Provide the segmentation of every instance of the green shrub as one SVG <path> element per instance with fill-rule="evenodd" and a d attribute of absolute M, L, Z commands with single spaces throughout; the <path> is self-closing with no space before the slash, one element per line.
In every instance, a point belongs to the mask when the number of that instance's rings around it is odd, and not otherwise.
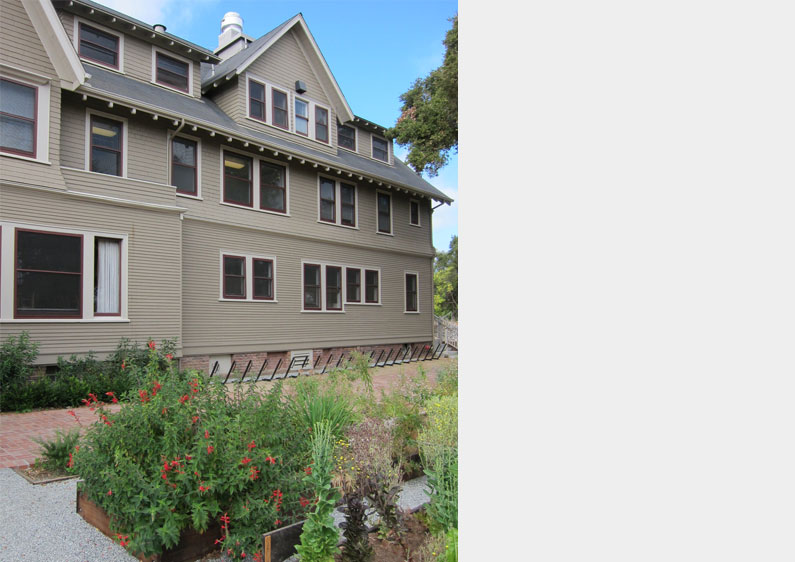
<path fill-rule="evenodd" d="M 296 381 L 295 394 L 289 398 L 289 409 L 296 422 L 309 430 L 317 424 L 324 421 L 328 423 L 332 436 L 336 439 L 343 435 L 344 431 L 353 422 L 353 414 L 351 405 L 346 396 L 332 387 L 322 386 L 317 379 L 302 378 Z"/>
<path fill-rule="evenodd" d="M 458 397 L 456 393 L 448 396 L 437 396 L 430 399 L 426 405 L 428 418 L 418 437 L 420 454 L 428 480 L 428 485 L 431 490 L 431 500 L 426 510 L 431 520 L 433 532 L 446 531 L 451 528 L 458 528 L 458 490 L 457 407 Z"/>
<path fill-rule="evenodd" d="M 32 371 L 32 365 L 38 354 L 39 343 L 31 341 L 27 332 L 22 332 L 18 337 L 10 336 L 5 340 L 0 348 L 0 388 L 6 389 L 7 385 L 25 381 L 30 375 Z"/>
<path fill-rule="evenodd" d="M 41 457 L 42 461 L 41 464 L 46 468 L 52 470 L 67 470 L 71 455 L 78 443 L 80 438 L 79 430 L 75 428 L 66 432 L 57 429 L 55 439 L 49 440 L 45 440 L 37 438 L 33 438 L 34 442 L 38 443 L 42 448 Z"/>
<path fill-rule="evenodd" d="M 457 363 L 440 370 L 436 377 L 437 385 L 435 390 L 435 394 L 446 396 L 458 393 L 458 374 Z"/>
<path fill-rule="evenodd" d="M 253 385 L 236 385 L 230 396 L 223 385 L 212 382 L 202 373 L 177 370 L 172 362 L 164 369 L 156 349 L 148 350 L 149 361 L 126 366 L 134 380 L 144 381 L 142 385 L 129 391 L 118 413 L 109 413 L 97 402 L 101 420 L 89 429 L 79 451 L 75 454 L 73 471 L 82 477 L 81 490 L 109 514 L 119 537 L 127 537 L 124 542 L 129 551 L 151 555 L 175 546 L 181 531 L 191 527 L 203 532 L 216 522 L 222 523 L 222 549 L 237 556 L 251 557 L 261 549 L 261 534 L 304 517 L 308 485 L 302 481 L 310 461 L 309 431 L 291 421 L 279 382 L 266 393 L 258 393 Z"/>

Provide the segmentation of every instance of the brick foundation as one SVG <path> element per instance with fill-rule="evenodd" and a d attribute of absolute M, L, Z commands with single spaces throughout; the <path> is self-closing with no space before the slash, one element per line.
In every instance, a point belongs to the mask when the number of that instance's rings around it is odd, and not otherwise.
<path fill-rule="evenodd" d="M 421 356 L 425 357 L 430 350 L 424 350 L 425 346 L 433 346 L 432 341 L 409 343 L 410 351 L 406 353 L 405 348 L 406 344 L 401 343 L 366 346 L 323 348 L 316 348 L 312 350 L 312 365 L 301 371 L 314 368 L 330 370 L 338 365 L 342 366 L 354 351 L 370 356 L 370 364 L 377 360 L 381 363 L 388 359 L 391 364 L 395 360 L 404 358 L 408 360 L 412 355 L 415 360 Z M 276 375 L 285 373 L 291 362 L 291 351 L 269 352 L 248 352 L 231 354 L 231 361 L 235 362 L 234 372 L 243 373 L 250 360 L 251 364 L 247 376 L 255 376 L 260 372 L 260 368 L 265 364 L 261 374 L 261 378 L 269 378 L 277 366 Z M 180 369 L 195 369 L 209 373 L 209 355 L 184 356 L 180 360 Z M 344 354 L 344 358 L 339 362 L 340 354 Z"/>

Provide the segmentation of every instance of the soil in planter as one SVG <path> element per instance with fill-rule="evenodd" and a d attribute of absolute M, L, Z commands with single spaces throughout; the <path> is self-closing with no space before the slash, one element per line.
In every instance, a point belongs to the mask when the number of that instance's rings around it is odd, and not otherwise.
<path fill-rule="evenodd" d="M 406 531 L 403 541 L 408 550 L 408 557 L 400 543 L 379 539 L 377 532 L 370 533 L 369 537 L 369 541 L 374 553 L 372 560 L 375 562 L 414 562 L 412 554 L 419 550 L 420 546 L 424 543 L 429 534 L 427 529 L 414 514 L 406 516 Z M 341 555 L 335 556 L 335 562 L 341 562 Z"/>
<path fill-rule="evenodd" d="M 78 477 L 75 475 L 71 475 L 63 470 L 52 470 L 45 468 L 41 465 L 37 464 L 26 468 L 18 468 L 13 470 L 33 484 L 42 484 Z"/>

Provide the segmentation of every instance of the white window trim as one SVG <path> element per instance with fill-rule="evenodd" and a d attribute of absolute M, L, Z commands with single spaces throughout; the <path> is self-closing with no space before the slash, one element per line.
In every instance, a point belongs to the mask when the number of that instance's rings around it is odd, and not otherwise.
<path fill-rule="evenodd" d="M 180 133 L 175 135 L 174 130 L 170 130 L 167 136 L 167 144 L 166 151 L 168 155 L 168 184 L 175 188 L 175 196 L 191 199 L 203 200 L 202 196 L 201 167 L 202 160 L 201 156 L 202 150 L 201 138 Z M 172 154 L 173 140 L 179 136 L 197 143 L 196 154 L 196 158 L 197 172 L 196 176 L 197 186 L 196 195 L 192 195 L 178 192 L 176 187 L 172 183 Z"/>
<path fill-rule="evenodd" d="M 0 321 L 4 323 L 23 323 L 27 324 L 46 323 L 110 323 L 129 322 L 128 313 L 128 286 L 129 282 L 128 249 L 128 234 L 80 230 L 26 223 L 0 222 L 0 297 Z M 14 276 L 15 248 L 16 233 L 17 229 L 33 230 L 55 234 L 65 234 L 82 235 L 82 256 L 83 260 L 82 279 L 82 309 L 80 318 L 14 318 L 16 285 Z M 121 279 L 121 308 L 119 316 L 94 316 L 94 247 L 96 238 L 107 238 L 121 241 L 121 265 L 120 269 Z"/>
<path fill-rule="evenodd" d="M 345 290 L 345 304 L 359 306 L 382 306 L 381 298 L 382 278 L 381 269 L 377 267 L 374 267 L 355 265 L 345 266 L 345 276 L 344 280 Z M 360 274 L 360 301 L 358 302 L 347 301 L 347 271 L 348 269 L 359 270 Z M 366 289 L 365 278 L 365 270 L 376 271 L 378 272 L 379 281 L 378 288 L 378 302 L 365 302 L 366 299 L 365 294 Z"/>
<path fill-rule="evenodd" d="M 419 274 L 417 271 L 405 270 L 403 277 L 404 284 L 403 298 L 404 310 L 404 314 L 420 314 L 420 291 Z M 407 310 L 406 305 L 407 286 L 406 279 L 406 275 L 415 275 L 417 282 L 417 311 L 411 311 Z"/>
<path fill-rule="evenodd" d="M 383 164 L 391 165 L 393 153 L 392 148 L 392 142 L 381 135 L 370 132 L 370 151 L 369 155 L 370 159 Z M 373 138 L 377 138 L 386 142 L 387 148 L 387 159 L 386 161 L 373 157 Z"/>
<path fill-rule="evenodd" d="M 317 185 L 317 222 L 321 224 L 340 227 L 355 230 L 359 230 L 359 202 L 358 195 L 359 191 L 358 186 L 355 182 L 349 181 L 324 174 L 318 174 Z M 335 186 L 335 222 L 326 221 L 321 219 L 321 201 L 320 197 L 321 181 L 322 178 L 333 182 Z M 354 226 L 345 225 L 341 223 L 341 211 L 342 207 L 341 194 L 341 183 L 345 183 L 354 187 L 354 203 L 355 207 Z"/>
<path fill-rule="evenodd" d="M 411 226 L 418 227 L 422 227 L 421 214 L 421 203 L 419 199 L 410 198 L 409 201 L 409 225 Z M 417 215 L 418 221 L 416 224 L 411 222 L 411 203 L 417 203 L 418 211 Z"/>
<path fill-rule="evenodd" d="M 219 302 L 244 302 L 267 303 L 277 303 L 277 261 L 275 256 L 271 256 L 221 249 L 219 255 Z M 224 256 L 241 257 L 245 258 L 245 276 L 246 298 L 225 298 L 223 294 L 224 286 Z M 254 298 L 253 293 L 254 284 L 253 267 L 253 259 L 271 260 L 273 264 L 273 299 Z"/>
<path fill-rule="evenodd" d="M 357 153 L 359 143 L 358 140 L 358 128 L 353 125 L 347 124 L 338 124 L 337 129 L 337 146 L 342 149 L 353 153 Z M 344 126 L 354 129 L 354 149 L 350 149 L 340 145 L 339 140 L 339 129 Z"/>
<path fill-rule="evenodd" d="M 376 189 L 375 206 L 376 234 L 387 236 L 394 236 L 394 219 L 393 198 L 391 193 L 387 191 L 379 189 Z M 378 193 L 384 194 L 388 196 L 390 201 L 390 232 L 381 232 L 378 227 L 379 210 L 378 209 Z"/>
<path fill-rule="evenodd" d="M 17 69 L 0 64 L 0 77 L 27 85 L 36 89 L 36 148 L 34 157 L 0 151 L 1 156 L 19 159 L 38 163 L 51 164 L 49 160 L 49 149 L 50 95 L 51 91 L 49 79 Z"/>
<path fill-rule="evenodd" d="M 122 132 L 122 176 L 110 176 L 117 177 L 128 178 L 128 156 L 129 152 L 128 135 L 128 131 L 129 127 L 127 118 L 87 108 L 85 122 L 85 141 L 84 146 L 85 158 L 84 167 L 85 171 L 92 172 L 90 168 L 91 132 L 91 116 L 95 115 L 123 123 Z M 105 177 L 109 174 L 99 173 Z"/>
<path fill-rule="evenodd" d="M 219 154 L 220 158 L 220 180 L 219 200 L 220 204 L 236 208 L 279 216 L 290 216 L 290 165 L 270 158 L 258 156 L 225 145 L 221 145 Z M 233 153 L 252 159 L 252 207 L 224 201 L 224 160 L 223 156 L 224 150 Z M 260 179 L 260 170 L 259 161 L 262 161 L 278 165 L 285 168 L 285 213 L 260 208 L 260 191 L 259 187 Z"/>
<path fill-rule="evenodd" d="M 322 146 L 332 147 L 332 121 L 334 117 L 330 107 L 304 95 L 297 95 L 288 87 L 282 87 L 251 73 L 245 73 L 246 88 L 245 111 L 245 118 L 261 125 L 266 125 L 272 128 L 305 140 L 309 140 Z M 250 83 L 251 79 L 265 87 L 265 106 L 266 118 L 264 121 L 250 116 Z M 273 119 L 273 89 L 287 93 L 288 119 L 288 128 L 283 128 L 274 124 Z M 295 104 L 296 98 L 308 104 L 308 137 L 296 131 Z M 316 139 L 315 122 L 315 107 L 319 107 L 328 111 L 328 142 L 321 141 Z"/>
<path fill-rule="evenodd" d="M 292 97 L 292 110 L 293 114 L 292 127 L 292 132 L 301 137 L 308 139 L 314 139 L 314 123 L 312 111 L 312 103 L 309 99 L 302 96 L 294 95 Z M 297 123 L 298 115 L 296 109 L 296 101 L 301 101 L 307 105 L 307 135 L 297 132 Z"/>
<path fill-rule="evenodd" d="M 76 52 L 81 61 L 100 67 L 113 72 L 124 74 L 124 45 L 125 35 L 118 31 L 106 27 L 100 24 L 77 17 L 74 18 L 73 43 Z M 118 69 L 112 67 L 97 61 L 80 56 L 79 39 L 79 26 L 81 23 L 117 37 L 119 38 L 119 54 L 118 52 L 119 65 Z"/>
<path fill-rule="evenodd" d="M 171 52 L 152 45 L 152 57 L 151 66 L 152 70 L 151 77 L 151 84 L 168 90 L 192 97 L 193 97 L 193 82 L 194 74 L 193 61 Z M 166 56 L 187 64 L 188 66 L 188 92 L 157 82 L 157 74 L 156 57 L 158 53 L 162 54 Z"/>

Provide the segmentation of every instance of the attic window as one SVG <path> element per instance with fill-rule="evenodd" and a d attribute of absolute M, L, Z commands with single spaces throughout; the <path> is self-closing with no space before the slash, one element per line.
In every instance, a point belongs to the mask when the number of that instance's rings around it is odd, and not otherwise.
<path fill-rule="evenodd" d="M 78 27 L 79 45 L 78 49 L 80 57 L 90 60 L 115 69 L 119 69 L 119 48 L 120 40 L 119 36 L 108 33 L 87 25 L 81 22 Z"/>
<path fill-rule="evenodd" d="M 388 162 L 388 146 L 387 141 L 381 138 L 375 137 L 377 136 L 372 136 L 372 157 L 381 161 Z"/>
<path fill-rule="evenodd" d="M 345 148 L 349 150 L 356 151 L 356 131 L 353 127 L 342 125 L 338 127 L 338 143 L 340 147 Z"/>
<path fill-rule="evenodd" d="M 284 129 L 288 129 L 288 111 L 287 94 L 274 88 L 272 91 L 273 115 L 273 124 Z"/>
<path fill-rule="evenodd" d="M 190 64 L 159 52 L 156 52 L 155 71 L 155 80 L 158 84 L 184 92 L 188 93 L 190 89 Z"/>

